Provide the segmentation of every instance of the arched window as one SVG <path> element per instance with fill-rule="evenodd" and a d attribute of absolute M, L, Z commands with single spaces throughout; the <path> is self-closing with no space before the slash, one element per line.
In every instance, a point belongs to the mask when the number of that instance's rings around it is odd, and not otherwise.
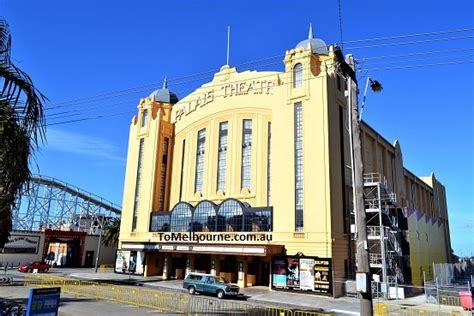
<path fill-rule="evenodd" d="M 302 86 L 303 76 L 303 67 L 301 63 L 298 63 L 294 66 L 293 71 L 293 88 L 296 88 Z"/>
<path fill-rule="evenodd" d="M 242 231 L 243 227 L 242 228 L 243 222 L 243 209 L 242 204 L 235 200 L 225 200 L 219 207 L 217 215 L 217 231 L 222 231 L 235 232 Z"/>
<path fill-rule="evenodd" d="M 199 203 L 196 207 L 193 215 L 192 226 L 192 230 L 198 232 L 211 232 L 215 231 L 216 225 L 216 212 L 214 204 L 208 201 L 204 201 Z"/>
<path fill-rule="evenodd" d="M 185 203 L 179 203 L 172 209 L 171 222 L 171 232 L 185 232 L 190 230 L 190 226 L 192 218 L 192 208 L 189 204 Z"/>

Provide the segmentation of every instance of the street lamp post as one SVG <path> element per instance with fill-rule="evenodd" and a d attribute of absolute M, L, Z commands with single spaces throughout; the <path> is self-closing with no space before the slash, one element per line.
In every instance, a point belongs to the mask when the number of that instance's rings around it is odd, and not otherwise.
<path fill-rule="evenodd" d="M 373 78 L 367 77 L 366 83 L 363 96 L 362 102 L 359 113 L 359 121 L 361 121 L 363 112 L 365 106 L 366 98 L 368 90 L 369 84 L 373 92 L 380 92 L 383 90 L 383 86 L 376 80 L 371 79 Z"/>
<path fill-rule="evenodd" d="M 353 206 L 355 214 L 356 232 L 356 254 L 357 276 L 356 284 L 360 302 L 360 315 L 372 315 L 373 313 L 370 264 L 369 259 L 369 251 L 367 241 L 366 217 L 365 210 L 363 192 L 363 168 L 360 133 L 360 122 L 362 111 L 359 116 L 357 100 L 358 86 L 355 80 L 355 73 L 353 77 L 347 75 L 347 89 L 346 93 L 348 104 L 348 110 L 349 132 L 351 159 L 351 168 L 353 196 Z M 374 91 L 381 91 L 382 87 L 380 83 L 368 77 L 366 85 L 362 104 L 365 105 L 365 99 L 368 89 L 369 84 Z M 353 69 L 355 69 L 355 64 L 352 55 L 346 55 L 346 63 Z"/>
<path fill-rule="evenodd" d="M 102 216 L 100 227 L 99 238 L 98 242 L 96 258 L 95 263 L 95 271 L 97 274 L 98 270 L 98 264 L 101 248 L 102 239 L 102 235 L 104 227 L 104 216 Z"/>

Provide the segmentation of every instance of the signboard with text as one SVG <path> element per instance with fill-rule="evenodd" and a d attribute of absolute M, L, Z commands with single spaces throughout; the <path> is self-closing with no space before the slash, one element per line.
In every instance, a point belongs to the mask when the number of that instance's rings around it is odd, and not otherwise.
<path fill-rule="evenodd" d="M 25 235 L 21 234 L 11 233 L 7 243 L 5 244 L 3 249 L 0 250 L 0 252 L 7 253 L 31 253 L 33 254 L 38 252 L 40 241 L 40 236 Z"/>
<path fill-rule="evenodd" d="M 58 287 L 54 288 L 38 288 L 30 289 L 29 299 L 28 300 L 27 307 L 26 316 L 57 316 L 59 307 L 60 297 L 60 292 L 61 288 Z"/>
<path fill-rule="evenodd" d="M 295 290 L 321 294 L 326 295 L 332 295 L 332 262 L 331 258 L 324 258 L 300 256 L 287 256 L 285 257 L 277 257 L 272 259 L 272 288 L 284 290 Z"/>

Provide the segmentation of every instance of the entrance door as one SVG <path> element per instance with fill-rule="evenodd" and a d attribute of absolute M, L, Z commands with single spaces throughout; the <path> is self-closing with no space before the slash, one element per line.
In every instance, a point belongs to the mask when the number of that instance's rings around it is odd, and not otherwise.
<path fill-rule="evenodd" d="M 205 273 L 210 273 L 210 268 L 211 270 L 210 263 L 211 259 L 209 255 L 196 255 L 194 263 L 194 269 L 196 272 Z"/>
<path fill-rule="evenodd" d="M 86 251 L 85 258 L 85 262 L 84 266 L 88 268 L 94 267 L 93 266 L 94 251 Z"/>
<path fill-rule="evenodd" d="M 264 285 L 267 286 L 269 285 L 270 269 L 270 264 L 271 263 L 263 261 L 265 262 L 260 262 L 260 266 L 261 270 L 260 275 L 260 285 Z"/>

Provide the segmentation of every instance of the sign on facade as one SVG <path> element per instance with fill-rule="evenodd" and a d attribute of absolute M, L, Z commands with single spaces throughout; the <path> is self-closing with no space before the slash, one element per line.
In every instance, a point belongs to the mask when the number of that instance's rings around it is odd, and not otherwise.
<path fill-rule="evenodd" d="M 281 257 L 273 258 L 272 263 L 272 287 L 273 289 L 305 291 L 327 295 L 332 295 L 332 265 L 331 258 L 305 257 L 295 257 L 289 256 L 287 257 Z"/>
<path fill-rule="evenodd" d="M 29 253 L 33 254 L 38 252 L 40 241 L 40 237 L 38 236 L 24 235 L 12 233 L 8 241 L 4 246 L 1 252 L 6 253 Z"/>

